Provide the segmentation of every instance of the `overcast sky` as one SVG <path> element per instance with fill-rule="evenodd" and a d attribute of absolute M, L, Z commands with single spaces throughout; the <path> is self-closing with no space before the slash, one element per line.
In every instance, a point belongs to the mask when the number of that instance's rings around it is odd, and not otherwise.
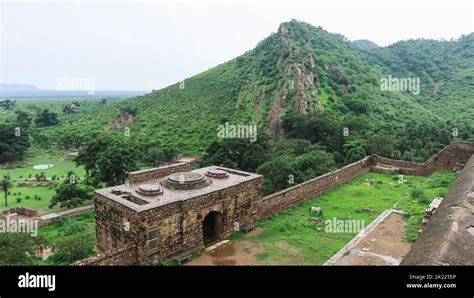
<path fill-rule="evenodd" d="M 57 78 L 93 78 L 96 90 L 145 90 L 158 89 L 186 78 L 231 59 L 255 47 L 258 42 L 277 30 L 281 22 L 297 19 L 343 35 L 351 40 L 368 39 L 385 46 L 400 40 L 412 38 L 450 39 L 473 32 L 473 1 L 404 0 L 395 2 L 383 1 L 284 1 L 247 0 L 223 1 L 109 1 L 9 1 L 0 0 L 1 24 L 0 83 L 32 84 L 43 89 L 55 89 Z"/>

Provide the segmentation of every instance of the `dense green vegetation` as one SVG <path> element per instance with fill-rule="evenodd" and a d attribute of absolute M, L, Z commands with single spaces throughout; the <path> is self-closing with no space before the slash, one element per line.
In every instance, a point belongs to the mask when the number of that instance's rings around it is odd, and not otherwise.
<path fill-rule="evenodd" d="M 234 59 L 178 83 L 146 95 L 127 100 L 51 101 L 3 101 L 4 110 L 0 119 L 0 162 L 23 160 L 29 145 L 46 150 L 60 148 L 75 150 L 82 144 L 89 144 L 90 148 L 82 150 L 78 163 L 84 166 L 92 185 L 102 182 L 111 185 L 124 182 L 126 171 L 169 161 L 178 154 L 203 155 L 202 165 L 216 164 L 266 174 L 265 191 L 270 193 L 360 159 L 369 154 L 422 162 L 453 141 L 459 140 L 474 141 L 473 58 L 473 34 L 451 41 L 415 40 L 402 41 L 387 47 L 378 47 L 368 41 L 351 42 L 341 35 L 330 33 L 321 28 L 293 20 L 282 24 L 278 31 L 260 42 L 255 48 Z M 217 134 L 218 126 L 228 122 L 232 124 L 258 124 L 258 140 L 252 143 L 247 139 L 220 139 Z M 380 80 L 389 76 L 403 78 L 420 78 L 420 94 L 408 91 L 383 91 Z M 121 113 L 133 115 L 134 121 L 123 123 L 119 121 Z M 14 137 L 15 128 L 20 128 L 21 137 Z"/>
<path fill-rule="evenodd" d="M 323 119 L 335 124 L 330 131 L 332 137 L 343 133 L 342 128 L 348 128 L 349 135 L 343 142 L 356 140 L 363 144 L 384 136 L 391 137 L 393 144 L 391 150 L 375 151 L 381 154 L 422 161 L 454 139 L 473 140 L 473 64 L 472 54 L 473 35 L 464 36 L 455 41 L 410 40 L 400 42 L 388 47 L 360 47 L 342 36 L 302 22 L 292 21 L 281 25 L 279 31 L 259 43 L 256 48 L 232 60 L 163 89 L 125 101 L 104 100 L 76 102 L 71 109 L 72 102 L 50 102 L 35 104 L 18 102 L 6 112 L 4 122 L 16 122 L 13 111 L 22 111 L 31 116 L 38 131 L 32 134 L 32 144 L 50 146 L 54 141 L 59 146 L 74 148 L 105 133 L 122 134 L 128 133 L 139 143 L 144 141 L 156 147 L 170 147 L 178 153 L 200 154 L 217 139 L 216 127 L 228 121 L 237 124 L 257 123 L 262 133 L 268 133 L 271 140 L 282 136 L 278 127 L 267 132 L 269 122 L 278 117 L 272 106 L 281 106 L 284 115 L 294 122 L 296 103 L 301 102 L 302 94 L 295 88 L 289 88 L 285 103 L 279 103 L 288 80 L 298 81 L 295 67 L 299 68 L 306 83 L 302 91 L 307 99 L 309 113 L 318 100 L 324 109 Z M 408 92 L 381 91 L 380 79 L 389 76 L 398 77 L 419 77 L 421 90 L 419 96 Z M 112 130 L 111 125 L 124 110 L 137 116 L 136 121 Z M 318 142 L 318 134 L 299 132 L 298 126 L 292 134 Z M 325 148 L 330 153 L 340 152 L 346 158 L 342 145 Z M 306 81 L 313 77 L 314 88 Z M 308 123 L 311 129 L 319 123 Z M 286 67 L 291 69 L 285 78 Z M 314 122 L 319 114 L 315 112 Z"/>
<path fill-rule="evenodd" d="M 75 216 L 71 218 L 55 220 L 52 224 L 39 228 L 37 235 L 33 235 L 26 233 L 0 233 L 0 245 L 2 248 L 0 251 L 0 265 L 67 265 L 79 260 L 95 255 L 95 226 L 94 213 L 90 211 Z M 36 248 L 40 246 L 47 248 L 53 248 L 52 253 L 46 260 L 42 260 L 36 253 Z"/>

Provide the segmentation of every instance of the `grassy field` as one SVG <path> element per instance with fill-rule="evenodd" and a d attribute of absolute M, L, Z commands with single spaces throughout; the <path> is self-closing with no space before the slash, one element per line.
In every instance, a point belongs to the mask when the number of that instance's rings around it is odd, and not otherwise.
<path fill-rule="evenodd" d="M 332 218 L 354 220 L 363 220 L 366 226 L 385 210 L 391 208 L 396 204 L 395 208 L 407 212 L 404 218 L 407 224 L 406 241 L 413 242 L 416 238 L 424 210 L 434 197 L 445 195 L 457 176 L 449 172 L 440 172 L 428 177 L 405 176 L 403 183 L 398 183 L 398 175 L 391 175 L 375 173 L 366 174 L 323 195 L 309 200 L 269 219 L 258 221 L 257 226 L 262 228 L 262 232 L 255 236 L 249 236 L 240 232 L 234 233 L 230 238 L 235 240 L 244 239 L 257 243 L 264 250 L 256 256 L 261 264 L 300 264 L 307 265 L 322 264 L 354 237 L 357 233 L 326 233 L 324 221 Z M 72 230 L 67 226 L 75 226 L 77 222 L 84 227 L 79 233 L 95 234 L 95 224 L 93 215 L 84 215 L 62 221 L 60 224 L 48 226 L 40 229 L 40 234 L 54 242 L 66 236 L 64 230 Z M 320 206 L 324 213 L 321 223 L 315 223 L 309 211 L 311 206 Z M 422 196 L 415 198 L 411 197 L 414 190 L 422 190 Z M 375 179 L 376 183 L 372 185 L 365 183 L 368 178 Z"/>
<path fill-rule="evenodd" d="M 245 236 L 246 240 L 253 241 L 263 247 L 263 251 L 256 256 L 261 264 L 322 264 L 354 237 L 358 233 L 326 233 L 324 220 L 330 220 L 334 217 L 339 220 L 364 220 L 365 227 L 385 210 L 390 208 L 397 204 L 395 208 L 407 212 L 404 218 L 407 223 L 406 241 L 413 242 L 416 238 L 424 210 L 434 197 L 445 195 L 456 176 L 449 172 L 441 172 L 427 178 L 423 177 L 406 176 L 404 183 L 398 184 L 398 176 L 374 173 L 366 174 L 319 197 L 314 198 L 269 219 L 260 221 L 257 225 L 263 229 L 261 233 L 253 237 Z M 310 214 L 310 206 L 318 206 L 322 208 L 324 214 L 320 223 L 316 223 Z M 418 198 L 414 199 L 411 195 L 414 189 L 422 189 L 425 199 Z M 243 239 L 245 235 L 240 232 L 233 234 L 231 239 Z M 375 186 L 364 183 L 369 178 L 375 179 Z"/>
<path fill-rule="evenodd" d="M 18 186 L 19 183 L 27 182 L 20 179 L 32 177 L 34 178 L 35 174 L 43 172 L 48 179 L 56 176 L 58 180 L 54 180 L 59 184 L 68 171 L 73 171 L 79 178 L 84 178 L 85 172 L 82 167 L 76 167 L 74 162 L 66 159 L 68 151 L 60 150 L 40 150 L 33 148 L 28 151 L 28 157 L 23 161 L 29 165 L 22 168 L 8 169 L 4 166 L 0 166 L 0 178 L 7 175 L 11 177 L 14 186 L 10 189 L 8 199 L 8 207 L 4 207 L 4 199 L 2 194 L 1 199 L 0 210 L 20 206 L 37 209 L 42 214 L 58 211 L 57 207 L 50 209 L 48 207 L 52 198 L 55 194 L 54 188 L 46 187 L 32 187 Z M 48 169 L 40 170 L 33 169 L 33 165 L 39 165 L 41 164 L 53 164 L 54 166 Z M 84 203 L 92 203 L 90 201 Z M 29 181 L 34 183 L 36 181 Z"/>

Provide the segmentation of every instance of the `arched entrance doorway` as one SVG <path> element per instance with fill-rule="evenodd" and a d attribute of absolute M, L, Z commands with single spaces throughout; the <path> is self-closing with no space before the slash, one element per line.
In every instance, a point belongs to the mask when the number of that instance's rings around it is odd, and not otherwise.
<path fill-rule="evenodd" d="M 222 236 L 222 217 L 221 213 L 214 211 L 212 211 L 205 217 L 202 223 L 203 237 L 203 241 L 204 245 L 205 245 L 221 240 Z"/>

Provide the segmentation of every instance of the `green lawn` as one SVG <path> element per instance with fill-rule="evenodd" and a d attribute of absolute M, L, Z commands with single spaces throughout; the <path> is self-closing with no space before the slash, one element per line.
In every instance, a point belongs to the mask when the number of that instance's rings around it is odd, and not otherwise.
<path fill-rule="evenodd" d="M 256 256 L 262 264 L 305 264 L 309 265 L 322 264 L 354 237 L 357 233 L 325 233 L 325 221 L 335 217 L 339 220 L 364 220 L 365 227 L 385 210 L 397 204 L 396 208 L 408 212 L 404 217 L 407 225 L 406 241 L 412 241 L 416 239 L 424 210 L 435 197 L 445 195 L 455 179 L 455 175 L 449 172 L 440 172 L 428 177 L 405 176 L 405 183 L 398 184 L 398 176 L 375 173 L 368 173 L 319 197 L 314 198 L 269 219 L 260 221 L 257 225 L 264 230 L 257 236 L 245 236 L 240 232 L 234 234 L 231 238 L 236 239 L 244 238 L 259 244 L 265 250 Z M 310 206 L 320 206 L 324 213 L 320 224 L 311 222 Z M 423 189 L 426 200 L 413 199 L 410 194 L 415 189 Z M 363 183 L 368 178 L 374 179 L 378 182 L 374 186 Z"/>
<path fill-rule="evenodd" d="M 10 175 L 12 179 L 23 177 L 24 178 L 28 178 L 30 174 L 34 179 L 34 175 L 38 173 L 44 172 L 47 177 L 50 178 L 55 175 L 59 177 L 66 176 L 66 173 L 71 170 L 75 172 L 78 177 L 84 177 L 85 173 L 84 169 L 81 167 L 76 167 L 74 161 L 67 160 L 66 158 L 68 151 L 62 150 L 49 150 L 47 151 L 33 148 L 28 151 L 27 158 L 23 162 L 33 165 L 23 168 L 7 169 L 4 166 L 0 165 L 0 176 Z M 52 168 L 41 170 L 36 170 L 31 167 L 38 164 L 55 164 Z"/>
<path fill-rule="evenodd" d="M 61 210 L 57 207 L 50 209 L 48 207 L 52 198 L 55 194 L 54 188 L 44 187 L 21 187 L 17 184 L 26 182 L 18 179 L 23 178 L 34 177 L 38 173 L 44 172 L 45 176 L 49 178 L 56 176 L 58 180 L 55 182 L 60 183 L 62 178 L 66 177 L 66 173 L 72 170 L 79 178 L 84 178 L 85 172 L 82 167 L 76 167 L 74 162 L 66 159 L 68 151 L 62 150 L 41 150 L 34 148 L 28 151 L 28 156 L 23 162 L 30 164 L 28 167 L 12 169 L 8 169 L 4 166 L 0 165 L 0 178 L 7 175 L 11 177 L 14 187 L 9 191 L 8 202 L 8 207 L 4 207 L 4 198 L 2 194 L 0 201 L 0 210 L 20 206 L 37 209 L 41 215 Z M 52 168 L 41 170 L 32 169 L 32 166 L 39 164 L 55 164 Z M 86 204 L 89 204 L 93 201 L 89 200 Z M 20 197 L 20 202 L 17 201 Z"/>

